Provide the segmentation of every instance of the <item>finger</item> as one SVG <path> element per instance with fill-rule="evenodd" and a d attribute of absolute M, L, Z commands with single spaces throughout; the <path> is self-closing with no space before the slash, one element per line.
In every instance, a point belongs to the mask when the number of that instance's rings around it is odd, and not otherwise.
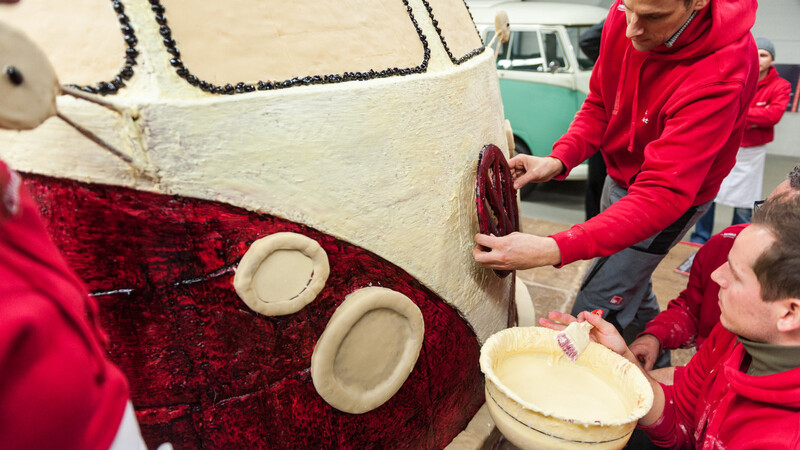
<path fill-rule="evenodd" d="M 495 247 L 497 239 L 499 238 L 485 234 L 477 233 L 474 239 L 477 244 L 486 248 L 490 250 Z"/>
<path fill-rule="evenodd" d="M 528 155 L 520 154 L 513 156 L 510 160 L 508 160 L 509 167 L 515 168 L 519 167 L 524 169 L 525 165 L 525 159 L 529 157 Z"/>
<path fill-rule="evenodd" d="M 638 358 L 642 365 L 645 370 L 652 370 L 656 361 L 657 357 L 657 353 L 649 352 L 645 352 Z"/>
<path fill-rule="evenodd" d="M 551 311 L 547 314 L 549 319 L 563 324 L 568 324 L 577 320 L 577 319 L 569 314 L 563 313 L 559 311 Z"/>
<path fill-rule="evenodd" d="M 517 177 L 512 177 L 514 178 L 513 182 L 514 188 L 518 190 L 530 182 L 534 179 L 534 173 L 531 171 L 522 174 Z"/>
<path fill-rule="evenodd" d="M 543 317 L 539 319 L 539 324 L 544 327 L 558 331 L 560 331 L 566 328 L 566 325 L 556 322 Z"/>
<path fill-rule="evenodd" d="M 492 264 L 495 263 L 494 259 L 494 255 L 492 254 L 491 249 L 486 249 L 480 245 L 476 245 L 473 249 L 473 258 L 475 262 L 480 264 L 486 267 L 492 268 Z"/>
<path fill-rule="evenodd" d="M 599 331 L 604 334 L 613 334 L 613 332 L 616 332 L 616 328 L 610 323 L 605 320 L 598 315 L 590 313 L 586 311 L 582 313 L 582 318 L 587 321 Z"/>

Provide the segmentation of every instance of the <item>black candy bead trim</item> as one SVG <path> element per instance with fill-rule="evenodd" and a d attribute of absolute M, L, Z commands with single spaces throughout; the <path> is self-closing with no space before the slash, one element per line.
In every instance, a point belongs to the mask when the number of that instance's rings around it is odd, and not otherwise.
<path fill-rule="evenodd" d="M 422 0 L 436 31 L 439 36 L 440 40 L 452 63 L 458 65 L 485 51 L 485 46 L 481 45 L 481 47 L 472 50 L 465 55 L 457 59 L 452 53 L 438 25 L 438 21 L 434 17 L 433 9 L 430 5 L 427 0 Z M 465 0 L 463 5 L 467 8 L 474 25 L 474 21 Z M 475 27 L 475 31 L 479 38 L 480 42 L 482 42 L 482 40 L 476 26 Z"/>
<path fill-rule="evenodd" d="M 119 71 L 112 81 L 101 81 L 95 86 L 83 86 L 72 84 L 68 86 L 84 91 L 88 93 L 104 95 L 113 95 L 126 86 L 125 80 L 129 80 L 134 74 L 133 66 L 137 65 L 136 57 L 140 54 L 136 48 L 138 41 L 135 34 L 135 31 L 124 11 L 124 5 L 118 0 L 111 0 L 113 10 L 117 13 L 117 19 L 120 24 L 120 29 L 126 44 L 125 55 L 125 63 Z"/>
<path fill-rule="evenodd" d="M 422 32 L 417 21 L 413 15 L 407 0 L 401 0 L 405 6 L 410 19 L 416 30 L 424 49 L 423 61 L 418 66 L 409 68 L 388 68 L 378 71 L 372 69 L 367 72 L 345 72 L 341 74 L 317 75 L 298 77 L 281 81 L 259 81 L 255 83 L 238 82 L 234 85 L 229 83 L 224 86 L 219 86 L 199 78 L 191 73 L 180 58 L 180 51 L 168 25 L 164 7 L 159 0 L 148 0 L 159 27 L 159 31 L 167 51 L 170 55 L 169 64 L 175 68 L 177 75 L 184 79 L 189 84 L 209 93 L 223 95 L 228 95 L 289 88 L 294 86 L 337 83 L 352 81 L 361 81 L 378 78 L 384 78 L 392 76 L 404 76 L 416 73 L 425 73 L 427 69 L 431 53 L 426 36 Z M 481 48 L 476 54 L 484 50 Z"/>

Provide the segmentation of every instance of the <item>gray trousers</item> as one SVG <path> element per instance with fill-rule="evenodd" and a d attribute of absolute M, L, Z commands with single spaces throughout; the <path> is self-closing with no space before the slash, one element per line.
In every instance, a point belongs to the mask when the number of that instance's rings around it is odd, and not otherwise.
<path fill-rule="evenodd" d="M 604 318 L 615 325 L 629 344 L 643 330 L 646 323 L 654 318 L 660 311 L 652 286 L 651 275 L 655 269 L 672 247 L 676 245 L 684 235 L 705 212 L 712 202 L 708 202 L 691 208 L 679 219 L 662 231 L 632 246 L 610 256 L 596 258 L 586 274 L 572 309 L 573 316 L 582 311 L 602 309 Z M 604 210 L 627 194 L 627 190 L 620 187 L 608 176 L 604 184 L 600 210 Z"/>

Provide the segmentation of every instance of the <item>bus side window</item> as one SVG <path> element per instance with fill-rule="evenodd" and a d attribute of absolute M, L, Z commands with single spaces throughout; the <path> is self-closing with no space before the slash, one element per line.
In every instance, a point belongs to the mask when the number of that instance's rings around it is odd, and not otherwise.
<path fill-rule="evenodd" d="M 484 45 L 489 45 L 487 44 L 492 43 L 492 51 L 497 51 L 496 58 L 496 64 L 497 68 L 502 69 L 508 69 L 510 66 L 510 61 L 508 58 L 508 54 L 511 43 L 511 40 L 505 43 L 501 44 L 491 42 L 495 35 L 495 31 L 489 31 L 486 33 Z"/>
<path fill-rule="evenodd" d="M 524 71 L 544 71 L 544 61 L 541 54 L 538 31 L 518 31 L 511 33 L 510 69 Z"/>
<path fill-rule="evenodd" d="M 548 31 L 542 33 L 544 47 L 548 70 L 555 72 L 557 71 L 561 72 L 566 71 L 568 63 L 560 40 L 556 31 Z"/>

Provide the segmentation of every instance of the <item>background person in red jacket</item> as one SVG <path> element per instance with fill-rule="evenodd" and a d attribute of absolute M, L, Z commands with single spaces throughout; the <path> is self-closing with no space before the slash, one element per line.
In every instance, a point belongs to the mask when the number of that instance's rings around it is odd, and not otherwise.
<path fill-rule="evenodd" d="M 775 54 L 774 44 L 766 38 L 760 37 L 755 40 L 758 50 L 759 72 L 758 88 L 748 110 L 746 126 L 734 168 L 721 184 L 719 193 L 707 212 L 699 219 L 691 236 L 691 241 L 702 244 L 709 240 L 713 230 L 715 210 L 714 205 L 718 203 L 734 207 L 732 225 L 750 222 L 753 202 L 761 199 L 764 168 L 767 149 L 766 144 L 774 140 L 774 127 L 781 119 L 789 101 L 791 88 L 790 83 L 779 76 L 773 65 Z"/>
<path fill-rule="evenodd" d="M 776 197 L 767 201 L 755 212 L 752 225 L 745 228 L 736 239 L 725 264 L 713 272 L 712 279 L 719 284 L 720 322 L 684 370 L 675 374 L 674 386 L 659 384 L 639 365 L 654 390 L 653 408 L 639 420 L 639 425 L 658 445 L 671 448 L 738 449 L 796 449 L 800 443 L 800 195 Z M 586 320 L 593 324 L 592 338 L 638 365 L 637 359 L 612 324 L 593 314 L 582 313 L 579 319 Z M 576 319 L 553 311 L 549 319 L 541 319 L 540 324 L 557 330 L 565 327 L 552 321 L 569 322 Z"/>
<path fill-rule="evenodd" d="M 646 325 L 645 329 L 629 347 L 646 370 L 652 370 L 656 360 L 661 351 L 681 348 L 701 347 L 719 321 L 720 311 L 718 302 L 719 286 L 710 276 L 712 272 L 727 262 L 728 255 L 737 235 L 749 224 L 739 224 L 727 228 L 720 233 L 715 235 L 697 252 L 691 268 L 687 287 L 674 299 L 669 302 L 667 309 Z M 800 163 L 789 174 L 786 180 L 777 186 L 768 198 L 774 198 L 781 195 L 796 196 L 800 193 Z M 666 384 L 673 384 L 674 371 L 683 368 L 665 367 L 650 373 L 655 379 Z"/>
<path fill-rule="evenodd" d="M 632 340 L 660 310 L 651 288 L 650 275 L 664 256 L 707 209 L 724 178 L 732 168 L 745 126 L 746 112 L 756 88 L 758 73 L 755 42 L 750 31 L 755 19 L 756 0 L 619 0 L 611 7 L 603 29 L 599 59 L 592 72 L 589 94 L 566 134 L 556 143 L 550 156 L 541 158 L 521 154 L 510 160 L 516 189 L 527 183 L 564 178 L 570 170 L 600 150 L 608 167 L 600 215 L 560 233 L 545 237 L 515 232 L 502 238 L 477 234 L 473 259 L 487 267 L 504 271 L 550 265 L 562 265 L 599 256 L 590 268 L 575 302 L 573 312 L 602 308 L 605 316 Z"/>

